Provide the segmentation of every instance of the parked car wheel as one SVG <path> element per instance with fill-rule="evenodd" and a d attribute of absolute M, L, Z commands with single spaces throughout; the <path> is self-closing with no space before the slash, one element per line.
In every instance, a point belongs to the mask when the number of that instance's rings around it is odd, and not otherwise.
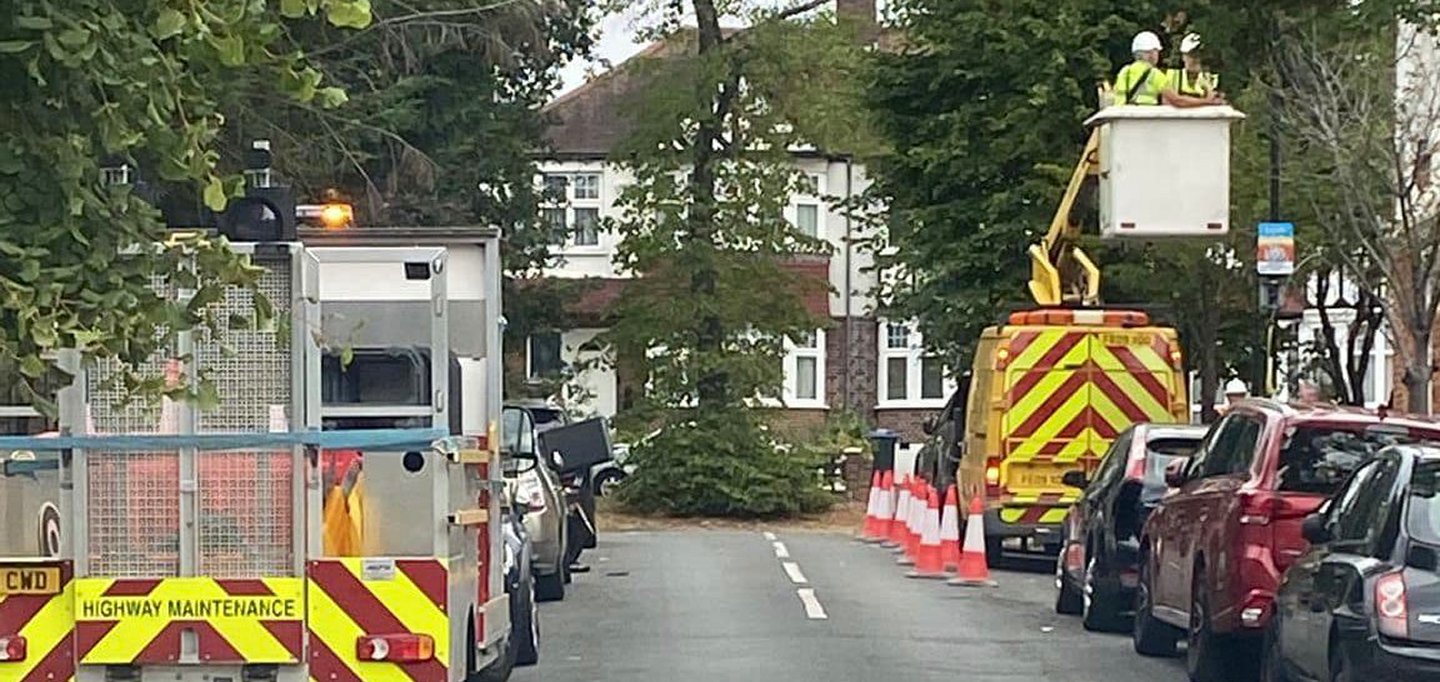
<path fill-rule="evenodd" d="M 1064 562 L 1066 553 L 1062 551 L 1057 558 L 1055 579 L 1057 591 L 1054 608 L 1056 614 L 1069 615 L 1080 615 L 1083 610 L 1083 595 L 1074 587 L 1066 576 Z"/>
<path fill-rule="evenodd" d="M 1152 611 L 1153 578 L 1147 557 L 1142 557 L 1140 564 L 1141 575 L 1137 589 L 1134 623 L 1132 629 L 1133 648 L 1138 654 L 1149 656 L 1171 656 L 1175 654 L 1179 635 L 1173 627 L 1156 619 Z"/>
<path fill-rule="evenodd" d="M 1354 682 L 1356 678 L 1353 673 L 1351 666 L 1346 655 L 1332 641 L 1329 659 L 1329 664 L 1330 682 Z"/>
<path fill-rule="evenodd" d="M 559 601 L 564 599 L 565 593 L 565 569 L 562 563 L 551 575 L 536 575 L 534 579 L 536 599 L 541 602 Z"/>
<path fill-rule="evenodd" d="M 1225 682 L 1230 679 L 1226 674 L 1227 662 L 1225 643 L 1212 631 L 1208 592 L 1204 584 L 1204 565 L 1197 565 L 1194 570 L 1192 584 L 1189 628 L 1187 634 L 1186 670 L 1191 682 Z"/>
<path fill-rule="evenodd" d="M 1097 580 L 1098 559 L 1091 555 L 1087 561 L 1084 576 L 1084 584 L 1081 591 L 1083 599 L 1083 627 L 1089 631 L 1108 632 L 1122 631 L 1124 626 L 1120 611 L 1116 607 L 1116 596 L 1103 588 Z"/>
<path fill-rule="evenodd" d="M 594 483 L 596 495 L 602 497 L 610 496 L 617 485 L 627 478 L 627 474 L 621 469 L 617 467 L 604 470 L 595 476 Z"/>
<path fill-rule="evenodd" d="M 540 637 L 538 612 L 534 579 L 532 575 L 519 590 L 522 599 L 511 610 L 511 646 L 515 651 L 513 655 L 516 666 L 529 666 L 538 663 L 538 649 Z"/>

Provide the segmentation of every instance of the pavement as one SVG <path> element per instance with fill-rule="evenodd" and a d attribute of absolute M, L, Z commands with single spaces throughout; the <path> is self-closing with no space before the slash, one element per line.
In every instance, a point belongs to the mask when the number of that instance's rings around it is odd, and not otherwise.
<path fill-rule="evenodd" d="M 1186 678 L 1179 659 L 1146 659 L 1133 654 L 1128 636 L 1087 633 L 1076 618 L 1053 613 L 1053 559 L 1022 566 L 1029 570 L 993 572 L 998 588 L 949 587 L 942 581 L 907 579 L 890 552 L 835 533 L 688 529 L 682 530 L 602 533 L 600 547 L 584 554 L 593 571 L 577 575 L 563 602 L 542 604 L 540 664 L 515 671 L 512 682 L 715 682 L 781 680 L 792 682 L 920 682 L 924 681 L 1179 682 Z"/>

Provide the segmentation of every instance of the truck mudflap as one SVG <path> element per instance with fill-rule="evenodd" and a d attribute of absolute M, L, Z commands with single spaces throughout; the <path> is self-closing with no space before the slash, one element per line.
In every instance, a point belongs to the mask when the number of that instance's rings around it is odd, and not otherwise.
<path fill-rule="evenodd" d="M 401 559 L 361 558 L 338 558 L 308 562 L 307 619 L 310 647 L 309 676 L 318 682 L 424 682 L 449 680 L 452 665 L 462 670 L 465 662 L 463 645 L 453 661 L 449 607 L 449 572 L 446 560 L 433 558 Z M 400 650 L 428 637 L 431 653 Z"/>
<path fill-rule="evenodd" d="M 22 682 L 69 682 L 75 676 L 74 635 L 74 588 L 72 563 L 66 561 L 0 560 L 0 640 L 24 642 L 21 647 L 0 646 L 0 680 Z M 22 655 L 12 661 L 6 649 L 24 651 Z"/>
<path fill-rule="evenodd" d="M 234 664 L 295 664 L 301 662 L 304 643 L 304 580 L 296 578 L 226 579 L 188 577 L 159 579 L 78 578 L 75 588 L 76 656 L 80 665 L 171 665 L 179 663 Z M 193 661 L 186 642 L 187 637 L 194 637 Z"/>

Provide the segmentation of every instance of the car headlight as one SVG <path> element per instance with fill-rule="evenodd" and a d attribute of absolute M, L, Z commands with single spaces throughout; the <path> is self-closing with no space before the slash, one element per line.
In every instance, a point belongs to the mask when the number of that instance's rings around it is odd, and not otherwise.
<path fill-rule="evenodd" d="M 515 551 L 509 543 L 503 543 L 503 566 L 505 574 L 508 575 L 515 567 L 517 560 Z"/>

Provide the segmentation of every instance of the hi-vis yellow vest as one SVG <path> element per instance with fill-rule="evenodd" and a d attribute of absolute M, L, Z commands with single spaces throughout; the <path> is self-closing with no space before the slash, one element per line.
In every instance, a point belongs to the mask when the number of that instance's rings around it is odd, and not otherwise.
<path fill-rule="evenodd" d="M 1203 71 L 1193 76 L 1183 69 L 1169 69 L 1167 73 L 1167 83 L 1180 94 L 1196 97 L 1203 97 L 1209 92 L 1218 88 L 1218 77 L 1214 73 Z"/>
<path fill-rule="evenodd" d="M 1170 85 L 1166 72 L 1142 60 L 1138 60 L 1125 66 L 1118 72 L 1113 85 L 1114 104 L 1160 105 L 1160 93 Z"/>

